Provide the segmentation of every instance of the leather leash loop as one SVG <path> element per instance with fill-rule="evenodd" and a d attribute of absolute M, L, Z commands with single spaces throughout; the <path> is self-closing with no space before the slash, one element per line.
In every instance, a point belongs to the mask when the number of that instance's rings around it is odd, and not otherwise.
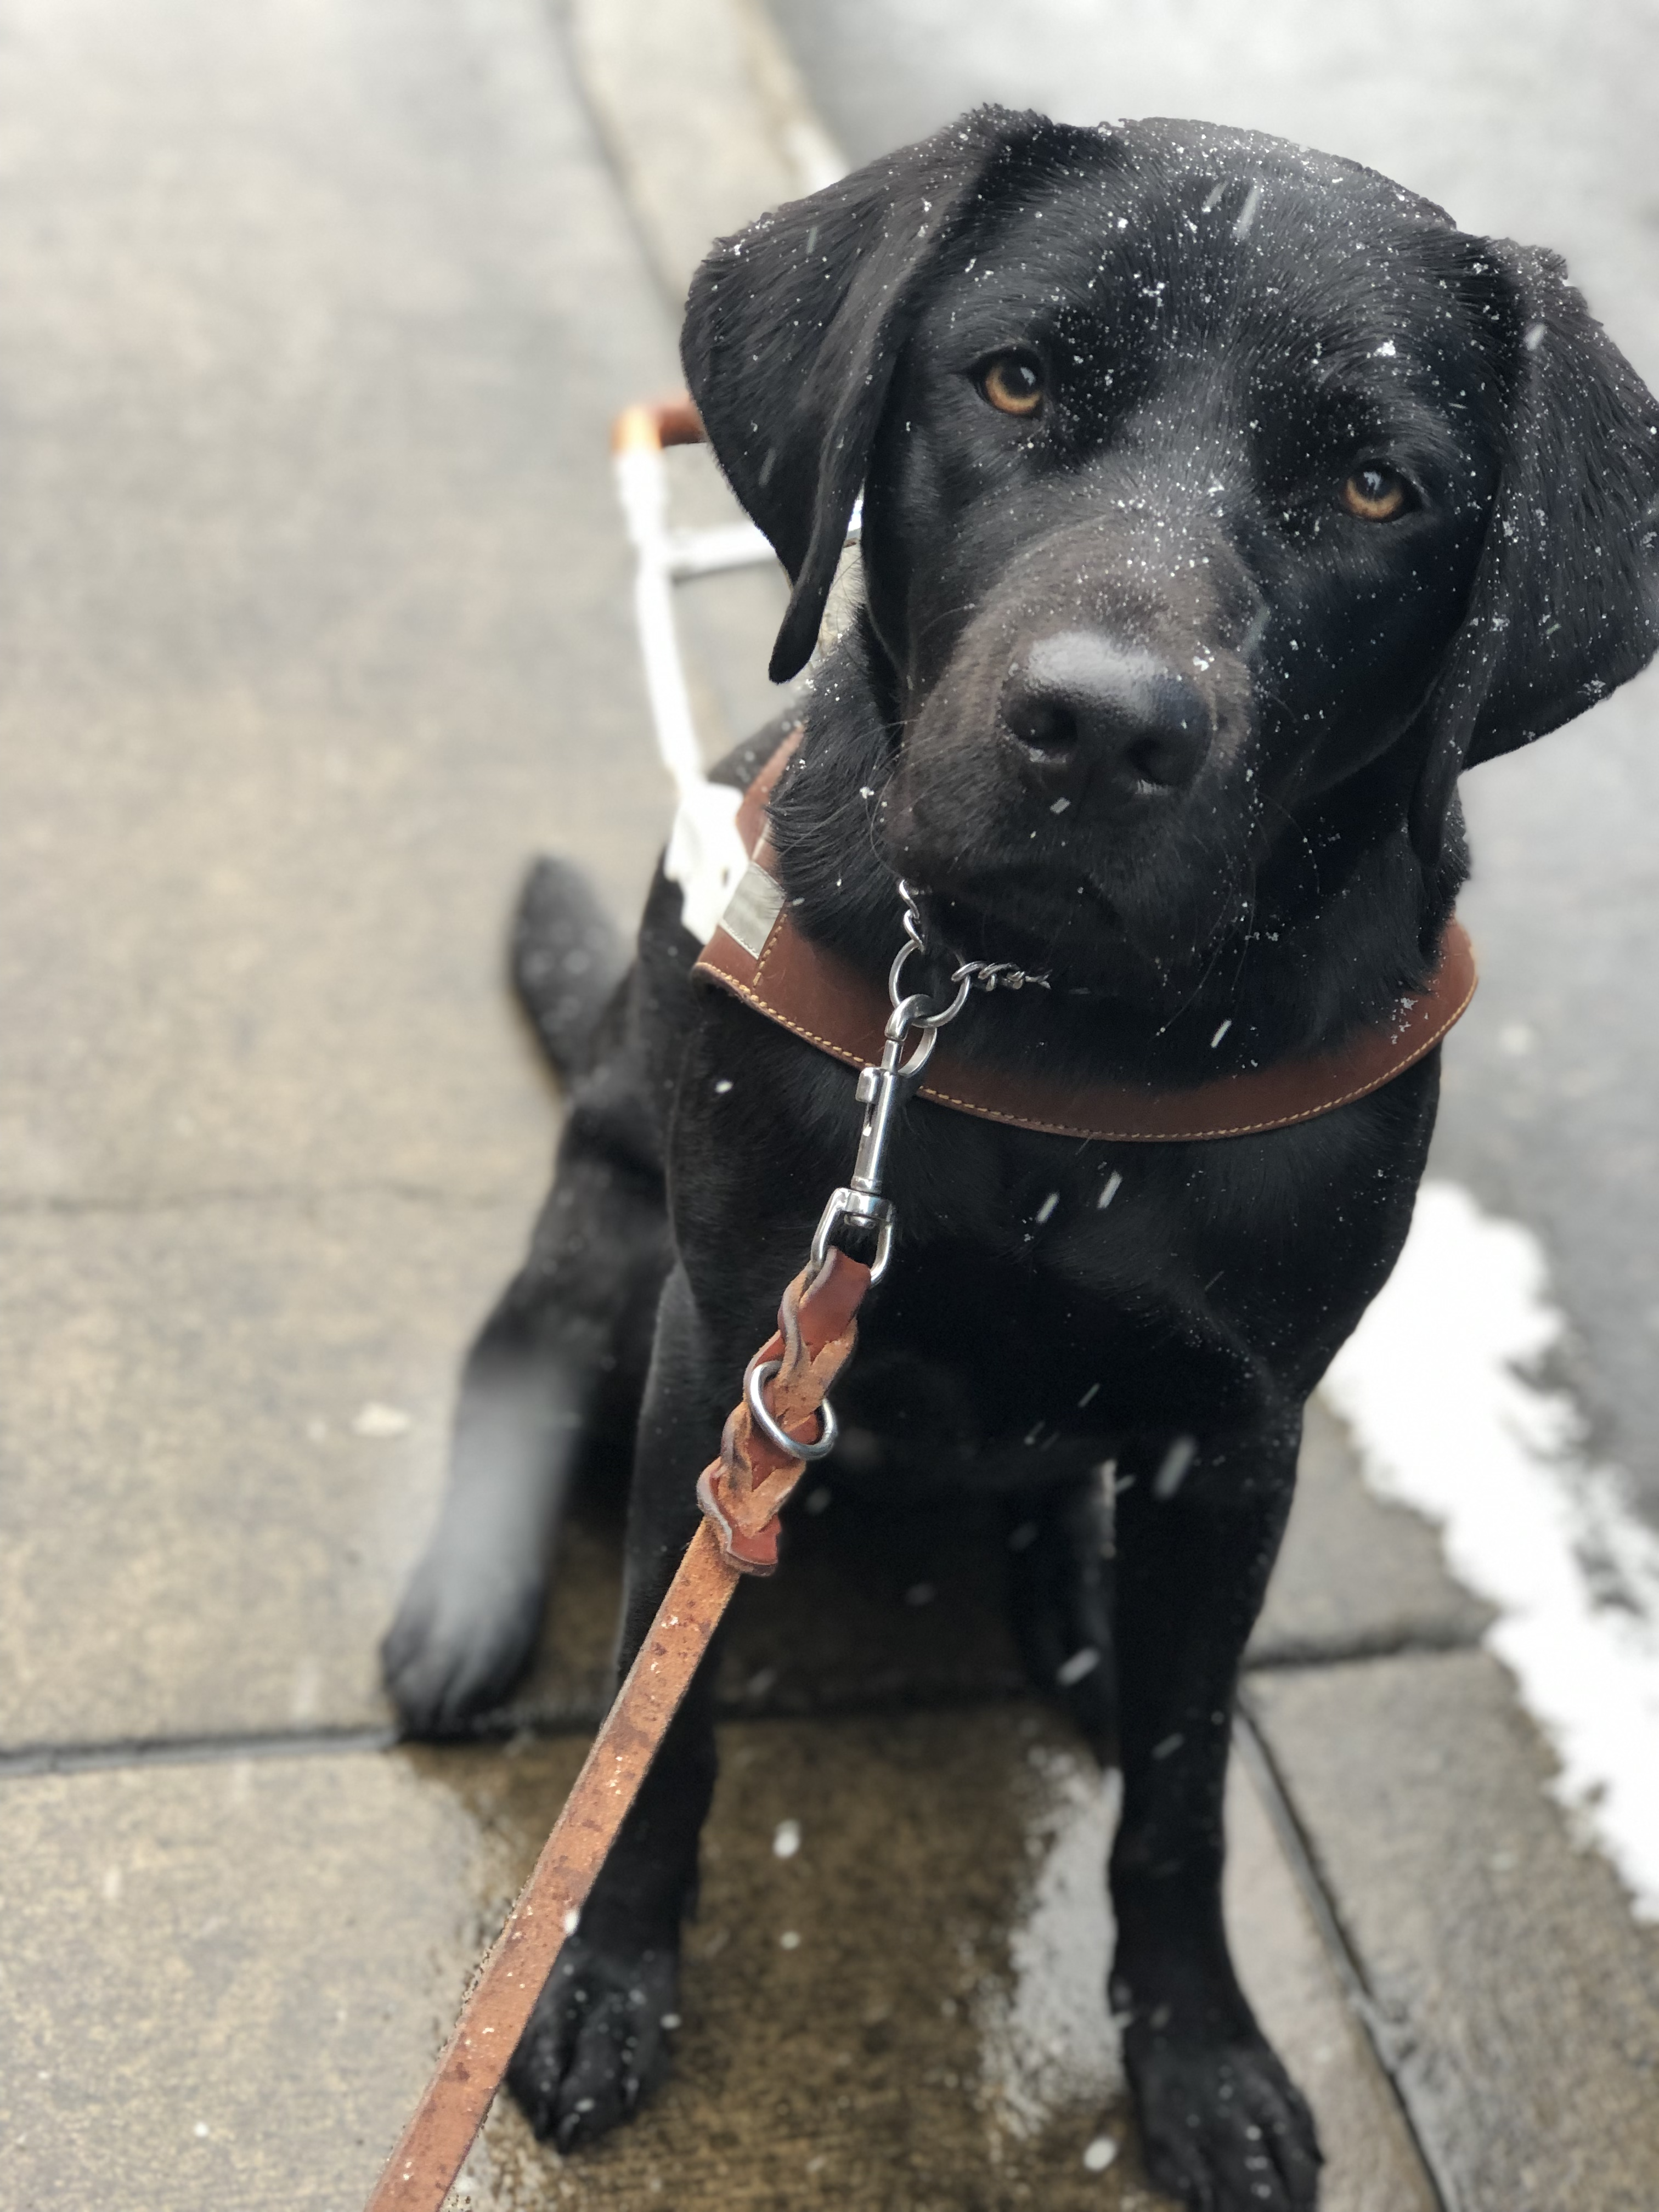
<path fill-rule="evenodd" d="M 776 1571 L 781 1512 L 811 1457 L 818 1456 L 834 1430 L 827 1395 L 856 1343 L 855 1313 L 872 1279 L 872 1269 L 832 1246 L 817 1264 L 810 1263 L 787 1287 L 779 1308 L 778 1329 L 754 1356 L 745 1371 L 744 1396 L 726 1420 L 718 1457 L 699 1476 L 696 1493 L 728 1562 L 744 1574 L 763 1577 Z M 770 1431 L 754 1418 L 751 1394 L 760 1394 L 772 1425 Z M 779 1435 L 810 1449 L 786 1452 L 776 1440 Z"/>

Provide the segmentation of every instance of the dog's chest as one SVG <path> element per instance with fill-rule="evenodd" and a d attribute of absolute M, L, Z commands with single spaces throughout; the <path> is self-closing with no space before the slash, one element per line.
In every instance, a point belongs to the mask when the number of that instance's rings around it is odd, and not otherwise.
<path fill-rule="evenodd" d="M 885 1186 L 898 1218 L 891 1268 L 860 1316 L 860 1353 L 836 1394 L 842 1420 L 998 1483 L 1056 1474 L 1066 1452 L 1106 1455 L 1128 1431 L 1242 1428 L 1273 1421 L 1302 1399 L 1383 1277 L 1402 1237 L 1433 1111 L 1434 1065 L 1429 1060 L 1375 1095 L 1302 1126 L 1218 1143 L 1087 1143 L 1001 1125 L 922 1100 L 909 1102 L 893 1135 Z M 862 1115 L 846 1069 L 730 1000 L 705 1001 L 688 1040 L 670 1146 L 676 1235 L 694 1279 L 712 1300 L 767 1311 L 777 1297 L 778 1254 L 804 1250 L 825 1200 L 852 1167 Z"/>
<path fill-rule="evenodd" d="M 1087 1236 L 1073 1237 L 1068 1266 L 1047 1265 L 1036 1252 L 988 1249 L 987 1243 L 921 1243 L 907 1250 L 865 1312 L 858 1357 L 836 1391 L 842 1427 L 854 1451 L 880 1461 L 884 1476 L 927 1489 L 948 1484 L 1001 1491 L 1054 1481 L 1097 1462 L 1128 1432 L 1248 1425 L 1261 1418 L 1279 1395 L 1268 1371 L 1201 1298 L 1194 1298 L 1186 1266 L 1172 1257 L 1164 1269 L 1111 1265 L 1105 1227 L 1091 1224 Z M 1078 1243 L 1093 1247 L 1094 1270 L 1080 1266 Z"/>

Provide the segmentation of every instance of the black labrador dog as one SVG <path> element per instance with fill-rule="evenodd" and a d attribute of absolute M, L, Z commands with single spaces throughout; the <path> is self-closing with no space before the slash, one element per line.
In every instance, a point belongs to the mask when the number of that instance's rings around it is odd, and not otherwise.
<path fill-rule="evenodd" d="M 863 609 L 810 683 L 801 743 L 770 806 L 781 876 L 800 930 L 878 977 L 899 944 L 898 875 L 921 888 L 940 964 L 970 957 L 1048 971 L 1049 989 L 974 1001 L 952 1035 L 969 1056 L 1178 1086 L 1334 1047 L 1423 982 L 1467 870 L 1458 775 L 1560 725 L 1644 666 L 1655 648 L 1659 409 L 1547 254 L 1461 234 L 1441 210 L 1364 168 L 1250 134 L 1166 120 L 1085 130 L 987 109 L 717 244 L 691 286 L 684 361 L 717 457 L 794 581 L 771 672 L 788 678 L 811 653 L 856 496 L 863 491 Z M 1026 1647 L 1045 1665 L 1091 1646 L 1115 1655 L 1068 1690 L 1079 1721 L 1121 1759 L 1124 1804 L 1109 1874 L 1119 1937 L 1110 1988 L 1152 2173 L 1190 2205 L 1238 2212 L 1314 2204 L 1320 2153 L 1308 2110 L 1260 2032 L 1231 1967 L 1220 1909 L 1223 1788 L 1236 1673 L 1287 1518 L 1304 1401 L 1400 1252 L 1437 1109 L 1437 1054 L 1367 1097 L 1296 1127 L 1208 1143 L 1079 1144 L 913 1103 L 890 1159 L 902 1235 L 837 1396 L 842 1423 L 878 1437 L 886 1492 L 1000 1492 L 1042 1531 L 1024 1580 Z M 522 925 L 520 973 L 572 1086 L 556 1183 L 526 1261 L 467 1360 L 448 1502 L 385 1649 L 391 1691 L 413 1729 L 451 1729 L 502 1695 L 532 1650 L 562 1497 L 586 1438 L 637 1422 L 619 1663 L 626 1666 L 696 1522 L 694 1482 L 855 1143 L 860 1116 L 847 1069 L 727 996 L 693 982 L 678 890 L 659 875 L 626 979 L 600 1008 L 599 927 L 570 876 L 544 869 Z M 659 2073 L 716 1758 L 706 1680 L 684 1708 L 515 2058 L 512 2082 L 538 2130 L 568 2148 L 623 2118 Z M 1099 1471 L 1117 1463 L 1109 1622 Z M 776 742 L 768 732 L 721 771 L 743 781 Z"/>

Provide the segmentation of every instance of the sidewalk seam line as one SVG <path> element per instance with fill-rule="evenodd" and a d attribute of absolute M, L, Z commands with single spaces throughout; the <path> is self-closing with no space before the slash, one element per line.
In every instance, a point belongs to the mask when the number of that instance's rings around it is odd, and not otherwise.
<path fill-rule="evenodd" d="M 434 1186 L 387 1181 L 368 1181 L 326 1185 L 213 1186 L 179 1193 L 0 1197 L 0 1219 L 185 1212 L 216 1206 L 319 1205 L 337 1200 L 380 1197 L 436 1207 L 479 1211 L 518 1201 L 521 1194 L 516 1189 L 477 1192 L 448 1191 Z"/>
<path fill-rule="evenodd" d="M 389 1724 L 381 1726 L 117 1739 L 79 1745 L 37 1744 L 0 1751 L 0 1782 L 46 1775 L 117 1770 L 152 1765 L 214 1763 L 241 1759 L 294 1757 L 390 1748 L 400 1740 L 398 1729 Z"/>
<path fill-rule="evenodd" d="M 447 1750 L 499 1745 L 517 1738 L 546 1741 L 595 1730 L 605 1713 L 605 1699 L 574 1701 L 565 1710 L 501 1713 L 470 1729 L 442 1736 L 413 1737 L 392 1723 L 124 1737 L 82 1742 L 36 1742 L 0 1748 L 0 1782 L 57 1774 L 159 1765 L 386 1751 L 403 1746 Z M 881 1714 L 944 1712 L 1022 1699 L 1046 1702 L 1024 1675 L 1012 1673 L 1002 1681 L 981 1682 L 956 1691 L 947 1686 L 908 1691 L 902 1686 L 870 1688 L 810 1704 L 750 1704 L 741 1697 L 717 1698 L 716 1715 L 720 1723 L 830 1721 Z M 1341 1651 L 1246 1668 L 1244 1680 L 1255 1671 L 1275 1672 L 1363 1664 L 1401 1655 L 1437 1656 L 1478 1646 L 1414 1644 L 1407 1641 L 1376 1651 Z"/>
<path fill-rule="evenodd" d="M 1356 1635 L 1345 1640 L 1334 1637 L 1327 1641 L 1285 1639 L 1247 1655 L 1242 1667 L 1245 1674 L 1283 1672 L 1364 1663 L 1406 1656 L 1445 1656 L 1480 1650 L 1483 1646 L 1485 1630 L 1427 1625 L 1414 1629 Z"/>
<path fill-rule="evenodd" d="M 1360 1958 L 1320 1868 L 1316 1850 L 1298 1815 L 1261 1723 L 1250 1711 L 1243 1685 L 1235 1716 L 1234 1743 L 1257 1786 L 1295 1883 L 1314 1922 L 1324 1951 L 1389 2092 L 1440 2212 L 1468 2212 L 1460 2190 L 1419 2119 L 1407 2087 L 1392 2027 L 1369 1985 Z"/>

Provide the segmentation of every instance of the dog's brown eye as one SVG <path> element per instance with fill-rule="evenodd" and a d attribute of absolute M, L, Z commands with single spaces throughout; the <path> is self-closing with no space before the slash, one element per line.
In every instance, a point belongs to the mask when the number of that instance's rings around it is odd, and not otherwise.
<path fill-rule="evenodd" d="M 981 387 L 986 398 L 998 410 L 1024 417 L 1035 412 L 1042 398 L 1042 374 L 1036 362 L 1025 355 L 1012 354 L 996 356 L 981 374 Z"/>
<path fill-rule="evenodd" d="M 1398 515 L 1407 504 L 1408 489 L 1404 479 L 1394 471 L 1383 466 L 1367 465 L 1352 471 L 1342 487 L 1342 500 L 1346 509 L 1352 516 L 1371 521 L 1387 520 Z"/>

